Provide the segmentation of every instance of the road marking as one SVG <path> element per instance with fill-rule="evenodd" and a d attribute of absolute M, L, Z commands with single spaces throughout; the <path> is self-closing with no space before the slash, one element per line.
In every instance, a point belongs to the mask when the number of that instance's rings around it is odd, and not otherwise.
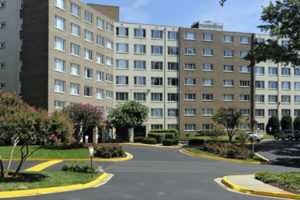
<path fill-rule="evenodd" d="M 25 170 L 26 171 L 32 171 L 36 172 L 41 171 L 53 165 L 57 164 L 61 162 L 63 162 L 63 160 L 50 160 L 52 161 L 48 161 L 34 166 Z"/>

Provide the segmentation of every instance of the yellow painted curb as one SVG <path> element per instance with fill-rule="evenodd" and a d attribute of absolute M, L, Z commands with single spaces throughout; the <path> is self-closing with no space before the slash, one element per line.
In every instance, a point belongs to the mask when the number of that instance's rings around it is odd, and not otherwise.
<path fill-rule="evenodd" d="M 49 167 L 53 165 L 64 161 L 62 160 L 50 160 L 52 161 L 48 161 L 34 166 L 25 170 L 26 171 L 34 171 L 36 172 L 44 170 L 44 169 Z"/>
<path fill-rule="evenodd" d="M 172 149 L 176 149 L 181 148 L 183 147 L 176 145 L 178 146 L 161 146 L 148 144 L 136 143 L 119 143 L 119 145 L 128 146 L 137 146 L 148 147 L 159 148 Z"/>
<path fill-rule="evenodd" d="M 0 192 L 0 198 L 18 197 L 25 196 L 30 196 L 42 194 L 46 194 L 59 192 L 63 192 L 73 190 L 77 190 L 89 188 L 99 184 L 103 179 L 107 177 L 107 173 L 104 173 L 96 179 L 88 183 L 84 184 L 80 184 L 64 186 L 56 187 L 45 188 L 26 190 L 13 191 L 5 192 Z"/>
<path fill-rule="evenodd" d="M 213 159 L 218 160 L 233 162 L 237 163 L 246 164 L 269 164 L 269 162 L 265 161 L 266 162 L 256 161 L 252 161 L 254 162 L 248 161 L 244 161 L 240 160 L 230 159 L 218 157 L 211 156 L 205 155 L 200 154 L 191 152 L 185 149 L 182 149 L 182 152 L 198 157 Z"/>
<path fill-rule="evenodd" d="M 260 195 L 265 196 L 277 197 L 282 198 L 299 199 L 300 197 L 300 195 L 289 193 L 285 193 L 273 192 L 258 190 L 252 190 L 240 187 L 232 183 L 227 179 L 230 176 L 226 176 L 222 178 L 222 183 L 224 184 L 230 188 L 237 191 L 248 194 Z"/>

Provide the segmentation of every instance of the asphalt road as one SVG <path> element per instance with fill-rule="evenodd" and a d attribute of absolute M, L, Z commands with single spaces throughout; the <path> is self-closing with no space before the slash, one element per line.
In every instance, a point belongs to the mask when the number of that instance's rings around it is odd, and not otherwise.
<path fill-rule="evenodd" d="M 154 148 L 129 146 L 124 148 L 129 152 L 135 156 L 131 161 L 119 162 L 101 163 L 107 173 L 113 173 L 114 177 L 106 184 L 97 188 L 53 194 L 19 198 L 14 199 L 31 200 L 102 200 L 130 200 L 134 199 L 143 200 L 229 200 L 248 200 L 273 199 L 263 197 L 253 196 L 232 192 L 225 189 L 216 183 L 213 179 L 227 175 L 255 173 L 260 170 L 269 170 L 274 172 L 293 171 L 300 169 L 283 166 L 271 165 L 261 165 L 241 164 L 195 157 L 184 154 L 175 149 L 158 149 Z M 49 170 L 59 169 L 62 164 L 50 168 Z"/>

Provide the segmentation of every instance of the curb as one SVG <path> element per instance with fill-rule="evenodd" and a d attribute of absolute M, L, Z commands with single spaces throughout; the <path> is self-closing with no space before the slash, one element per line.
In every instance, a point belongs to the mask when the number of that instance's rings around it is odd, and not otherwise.
<path fill-rule="evenodd" d="M 25 170 L 26 171 L 32 171 L 36 172 L 41 171 L 53 165 L 57 164 L 61 162 L 63 162 L 63 160 L 50 160 L 52 161 L 48 161 L 34 166 Z"/>
<path fill-rule="evenodd" d="M 180 150 L 184 153 L 194 156 L 204 158 L 219 160 L 225 161 L 238 163 L 243 164 L 269 164 L 269 162 L 267 161 L 256 161 L 250 162 L 252 161 L 246 161 L 231 159 L 224 158 L 211 156 L 205 155 L 200 154 L 191 152 L 185 149 Z"/>
<path fill-rule="evenodd" d="M 285 198 L 295 199 L 299 199 L 300 197 L 300 195 L 294 194 L 282 193 L 276 192 L 272 192 L 260 190 L 252 190 L 245 188 L 240 187 L 232 183 L 227 179 L 230 176 L 226 176 L 222 178 L 221 182 L 225 185 L 234 190 L 237 191 L 248 194 L 258 195 L 274 197 Z"/>
<path fill-rule="evenodd" d="M 104 172 L 103 174 L 96 179 L 88 183 L 84 184 L 80 184 L 64 186 L 56 187 L 45 188 L 26 190 L 12 191 L 4 192 L 0 192 L 0 198 L 20 197 L 25 196 L 32 196 L 42 194 L 47 194 L 52 193 L 63 192 L 73 190 L 77 190 L 89 188 L 99 184 L 101 181 L 107 177 L 107 173 Z"/>
<path fill-rule="evenodd" d="M 161 146 L 148 144 L 138 143 L 118 143 L 119 145 L 126 146 L 136 146 L 149 147 L 158 148 L 173 149 L 178 149 L 183 147 L 181 146 L 177 146 L 179 145 L 175 146 Z"/>

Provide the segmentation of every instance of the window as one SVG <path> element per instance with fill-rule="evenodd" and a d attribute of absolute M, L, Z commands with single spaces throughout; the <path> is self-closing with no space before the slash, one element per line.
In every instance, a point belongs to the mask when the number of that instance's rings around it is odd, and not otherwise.
<path fill-rule="evenodd" d="M 264 115 L 264 109 L 256 109 L 255 112 L 255 116 L 258 117 L 264 117 L 265 113 Z"/>
<path fill-rule="evenodd" d="M 268 84 L 268 89 L 274 89 L 272 90 L 277 89 L 278 86 L 276 85 L 278 85 L 277 82 L 278 81 L 269 81 Z"/>
<path fill-rule="evenodd" d="M 211 49 L 206 48 L 208 49 L 203 49 L 203 54 L 201 55 L 206 56 L 213 56 L 213 50 Z"/>
<path fill-rule="evenodd" d="M 202 109 L 202 116 L 212 116 L 213 114 L 213 109 Z"/>
<path fill-rule="evenodd" d="M 116 52 L 119 53 L 128 53 L 128 44 L 124 43 L 117 43 L 116 46 Z"/>
<path fill-rule="evenodd" d="M 184 116 L 196 116 L 196 109 L 190 108 L 186 109 L 184 109 Z"/>
<path fill-rule="evenodd" d="M 163 37 L 163 31 L 159 30 L 153 30 L 152 29 L 151 34 L 152 39 L 162 39 Z"/>
<path fill-rule="evenodd" d="M 187 70 L 196 70 L 196 64 L 194 63 L 185 63 L 184 69 Z"/>
<path fill-rule="evenodd" d="M 246 80 L 240 80 L 240 87 L 250 87 L 250 81 Z"/>
<path fill-rule="evenodd" d="M 213 79 L 207 78 L 206 78 L 202 80 L 202 85 L 205 86 L 213 86 Z"/>
<path fill-rule="evenodd" d="M 178 32 L 174 31 L 168 31 L 168 39 L 171 40 L 178 40 Z"/>
<path fill-rule="evenodd" d="M 176 86 L 177 87 L 179 82 L 178 78 L 168 78 L 168 86 Z"/>
<path fill-rule="evenodd" d="M 234 85 L 234 80 L 224 80 L 223 83 L 224 83 L 223 86 L 226 87 L 233 87 Z"/>
<path fill-rule="evenodd" d="M 300 109 L 295 109 L 294 112 L 295 117 L 299 117 L 300 115 Z"/>
<path fill-rule="evenodd" d="M 243 94 L 241 95 L 240 96 L 240 101 L 249 101 L 250 99 L 250 95 L 247 95 Z"/>
<path fill-rule="evenodd" d="M 104 90 L 102 89 L 97 88 L 96 91 L 96 99 L 103 99 L 104 97 Z"/>
<path fill-rule="evenodd" d="M 112 58 L 107 56 L 106 59 L 106 65 L 111 66 L 113 66 L 113 59 Z"/>
<path fill-rule="evenodd" d="M 76 24 L 72 23 L 71 24 L 71 34 L 75 36 L 80 37 L 80 26 Z"/>
<path fill-rule="evenodd" d="M 128 93 L 126 92 L 116 92 L 116 100 L 119 101 L 128 101 Z"/>
<path fill-rule="evenodd" d="M 0 29 L 1 29 L 5 28 L 6 24 L 5 22 L 1 22 L 0 25 Z"/>
<path fill-rule="evenodd" d="M 288 47 L 289 43 L 289 41 L 287 40 L 283 40 L 282 39 L 281 44 L 283 47 Z"/>
<path fill-rule="evenodd" d="M 98 28 L 103 30 L 104 28 L 104 20 L 100 18 L 97 18 L 97 26 Z"/>
<path fill-rule="evenodd" d="M 196 99 L 196 94 L 192 93 L 188 93 L 184 94 L 184 100 L 187 101 L 195 101 Z"/>
<path fill-rule="evenodd" d="M 137 92 L 137 94 L 135 91 L 134 96 L 134 100 L 137 101 L 142 102 L 146 101 L 146 93 Z"/>
<path fill-rule="evenodd" d="M 249 66 L 240 66 L 240 72 L 243 73 L 250 73 L 250 69 Z"/>
<path fill-rule="evenodd" d="M 240 38 L 240 43 L 243 44 L 250 44 L 250 37 L 242 36 Z"/>
<path fill-rule="evenodd" d="M 55 38 L 55 49 L 59 50 L 60 51 L 65 51 L 65 45 L 66 41 L 60 38 L 56 37 Z"/>
<path fill-rule="evenodd" d="M 54 106 L 55 110 L 63 110 L 65 107 L 65 102 L 58 101 L 54 101 Z"/>
<path fill-rule="evenodd" d="M 90 79 L 94 78 L 93 77 L 93 69 L 91 68 L 85 67 L 84 70 L 84 77 Z"/>
<path fill-rule="evenodd" d="M 255 96 L 256 100 L 255 98 L 256 102 L 257 103 L 264 103 L 265 102 L 264 97 L 264 95 L 257 95 Z"/>
<path fill-rule="evenodd" d="M 294 68 L 294 75 L 296 76 L 300 76 L 300 68 Z"/>
<path fill-rule="evenodd" d="M 168 93 L 168 101 L 171 102 L 178 102 L 178 98 L 179 100 L 178 95 L 177 93 L 176 93 Z"/>
<path fill-rule="evenodd" d="M 234 95 L 232 94 L 224 94 L 223 99 L 225 101 L 234 101 Z"/>
<path fill-rule="evenodd" d="M 213 94 L 202 94 L 202 100 L 205 101 L 213 101 Z"/>
<path fill-rule="evenodd" d="M 248 109 L 240 109 L 240 114 L 241 112 L 242 116 L 249 116 L 250 114 L 250 110 Z"/>
<path fill-rule="evenodd" d="M 184 37 L 184 39 L 189 40 L 195 40 L 196 38 L 196 33 L 189 32 L 185 32 Z"/>
<path fill-rule="evenodd" d="M 163 109 L 157 108 L 153 109 L 151 109 L 151 117 L 154 118 L 162 118 L 163 116 Z"/>
<path fill-rule="evenodd" d="M 65 93 L 65 81 L 59 80 L 55 79 L 57 80 L 54 80 L 54 91 L 57 92 L 61 93 Z"/>
<path fill-rule="evenodd" d="M 284 67 L 283 69 L 282 67 L 282 75 L 285 76 L 290 76 L 291 74 L 291 69 L 289 68 Z"/>
<path fill-rule="evenodd" d="M 196 129 L 196 124 L 185 124 L 184 127 L 184 131 L 195 131 Z"/>
<path fill-rule="evenodd" d="M 54 67 L 55 71 L 64 72 L 65 72 L 65 61 L 61 59 L 55 58 L 54 65 Z"/>
<path fill-rule="evenodd" d="M 145 86 L 146 84 L 146 77 L 142 76 L 135 76 L 134 79 L 134 84 L 137 86 Z"/>
<path fill-rule="evenodd" d="M 6 87 L 6 84 L 2 82 L 0 82 L 0 89 L 2 89 Z"/>
<path fill-rule="evenodd" d="M 141 28 L 135 28 L 134 31 L 134 37 L 141 38 L 145 38 L 146 36 L 146 30 Z"/>
<path fill-rule="evenodd" d="M 109 107 L 106 107 L 106 111 L 105 115 L 109 115 L 113 108 Z M 109 129 L 109 132 L 113 131 L 111 130 L 113 129 Z"/>
<path fill-rule="evenodd" d="M 264 43 L 265 41 L 265 39 L 261 38 L 256 38 L 256 42 L 259 43 Z"/>
<path fill-rule="evenodd" d="M 163 97 L 162 98 L 162 93 L 151 93 L 151 101 L 157 102 L 161 102 Z"/>
<path fill-rule="evenodd" d="M 256 75 L 264 75 L 264 67 L 260 66 L 256 66 L 255 68 L 256 72 Z"/>
<path fill-rule="evenodd" d="M 97 45 L 103 47 L 104 47 L 104 38 L 102 36 L 98 35 L 97 36 Z"/>
<path fill-rule="evenodd" d="M 89 31 L 90 30 L 85 29 L 85 40 L 89 42 L 93 42 L 93 32 Z"/>
<path fill-rule="evenodd" d="M 290 95 L 282 95 L 281 98 L 282 103 L 290 104 L 291 103 L 291 99 Z"/>
<path fill-rule="evenodd" d="M 178 55 L 178 47 L 168 47 L 168 54 L 171 55 Z"/>
<path fill-rule="evenodd" d="M 282 116 L 288 115 L 289 117 L 291 114 L 291 110 L 289 109 L 282 109 Z"/>
<path fill-rule="evenodd" d="M 162 86 L 163 84 L 163 79 L 160 77 L 151 77 L 151 85 L 154 86 Z"/>
<path fill-rule="evenodd" d="M 157 55 L 161 55 L 163 52 L 163 47 L 162 46 L 152 45 L 151 48 L 151 53 Z"/>
<path fill-rule="evenodd" d="M 247 56 L 248 52 L 249 51 L 240 51 L 240 58 L 245 58 L 243 57 Z"/>
<path fill-rule="evenodd" d="M 88 60 L 92 60 L 93 58 L 93 51 L 85 48 L 84 51 L 84 58 Z"/>
<path fill-rule="evenodd" d="M 178 117 L 178 109 L 168 109 L 168 117 Z"/>
<path fill-rule="evenodd" d="M 152 61 L 151 64 L 151 70 L 163 70 L 163 62 L 159 61 Z"/>
<path fill-rule="evenodd" d="M 70 69 L 71 67 L 70 72 L 71 75 L 79 76 L 80 74 L 80 66 L 77 64 L 71 63 Z"/>
<path fill-rule="evenodd" d="M 106 77 L 106 81 L 112 83 L 113 81 L 113 75 L 112 74 L 108 74 L 107 72 Z"/>
<path fill-rule="evenodd" d="M 213 71 L 213 65 L 211 64 L 203 64 L 202 66 L 202 70 L 205 71 Z"/>
<path fill-rule="evenodd" d="M 55 16 L 55 27 L 58 29 L 65 31 L 66 25 L 66 20 L 64 18 L 57 16 Z"/>
<path fill-rule="evenodd" d="M 295 95 L 294 98 L 294 103 L 299 104 L 300 102 L 300 95 Z"/>
<path fill-rule="evenodd" d="M 224 35 L 223 40 L 225 43 L 233 43 L 234 39 L 234 37 L 229 35 Z"/>
<path fill-rule="evenodd" d="M 87 11 L 85 11 L 85 21 L 91 24 L 93 23 L 93 14 Z"/>
<path fill-rule="evenodd" d="M 277 116 L 277 109 L 269 109 L 268 111 L 268 115 L 269 117 L 273 116 Z"/>
<path fill-rule="evenodd" d="M 128 85 L 128 76 L 116 76 L 116 84 L 119 85 Z"/>
<path fill-rule="evenodd" d="M 195 55 L 196 53 L 196 49 L 194 48 L 185 48 L 185 55 Z"/>
<path fill-rule="evenodd" d="M 77 5 L 73 3 L 71 5 L 71 14 L 77 17 L 80 17 L 80 7 Z"/>
<path fill-rule="evenodd" d="M 128 60 L 124 60 L 118 59 L 116 61 L 116 68 L 119 69 L 128 69 Z"/>
<path fill-rule="evenodd" d="M 224 57 L 233 57 L 234 55 L 234 51 L 232 50 L 224 50 Z"/>
<path fill-rule="evenodd" d="M 134 53 L 137 54 L 146 54 L 146 45 L 139 44 L 135 44 L 134 47 Z"/>
<path fill-rule="evenodd" d="M 113 47 L 113 42 L 109 40 L 106 40 L 106 46 L 108 49 L 112 49 Z"/>
<path fill-rule="evenodd" d="M 291 83 L 286 81 L 283 81 L 281 84 L 283 90 L 290 90 L 291 88 Z"/>
<path fill-rule="evenodd" d="M 232 65 L 224 65 L 224 72 L 233 72 L 234 70 L 234 66 Z"/>
<path fill-rule="evenodd" d="M 73 95 L 79 95 L 80 87 L 80 85 L 75 83 L 70 83 L 70 94 Z"/>
<path fill-rule="evenodd" d="M 186 85 L 191 86 L 195 86 L 196 84 L 196 79 L 194 78 L 185 78 L 184 83 Z"/>
<path fill-rule="evenodd" d="M 257 81 L 255 82 L 256 88 L 257 89 L 264 89 L 265 88 L 265 84 L 264 83 L 266 82 L 262 81 Z"/>
<path fill-rule="evenodd" d="M 107 31 L 111 33 L 113 33 L 113 25 L 109 23 L 107 23 L 106 26 Z"/>
<path fill-rule="evenodd" d="M 66 7 L 65 0 L 55 0 L 55 6 L 61 9 L 65 10 Z"/>
<path fill-rule="evenodd" d="M 211 34 L 203 34 L 203 41 L 213 41 L 213 35 Z"/>
<path fill-rule="evenodd" d="M 146 70 L 146 61 L 142 60 L 135 60 L 134 63 L 134 69 L 137 70 Z"/>
<path fill-rule="evenodd" d="M 96 81 L 100 81 L 103 82 L 104 80 L 104 72 L 100 71 L 96 71 Z"/>
<path fill-rule="evenodd" d="M 202 129 L 205 130 L 211 130 L 213 128 L 213 124 L 202 124 Z"/>
<path fill-rule="evenodd" d="M 100 54 L 101 53 L 96 53 L 96 62 L 99 64 L 104 64 L 104 55 Z"/>
<path fill-rule="evenodd" d="M 268 102 L 271 103 L 277 103 L 278 101 L 277 95 L 269 95 L 268 98 Z"/>
<path fill-rule="evenodd" d="M 294 89 L 296 90 L 300 90 L 300 82 L 294 82 Z"/>
<path fill-rule="evenodd" d="M 4 63 L 0 63 L 0 70 L 5 68 L 6 66 L 6 64 Z"/>
<path fill-rule="evenodd" d="M 271 75 L 277 75 L 277 67 L 269 67 L 268 70 L 268 74 Z"/>
<path fill-rule="evenodd" d="M 168 62 L 168 70 L 171 71 L 178 71 L 179 69 L 179 64 L 176 62 Z"/>
<path fill-rule="evenodd" d="M 107 90 L 106 93 L 106 98 L 109 99 L 113 99 L 113 91 L 111 91 Z"/>
<path fill-rule="evenodd" d="M 92 97 L 93 95 L 93 87 L 85 86 L 84 87 L 84 96 L 87 97 Z"/>
<path fill-rule="evenodd" d="M 164 128 L 163 127 L 163 125 L 161 124 L 151 124 L 151 130 L 160 129 Z"/>
<path fill-rule="evenodd" d="M 80 46 L 76 44 L 72 43 L 71 42 L 71 47 L 70 52 L 71 54 L 76 56 L 80 56 Z"/>
<path fill-rule="evenodd" d="M 116 27 L 116 35 L 119 36 L 124 37 L 128 37 L 128 28 L 124 27 Z"/>

